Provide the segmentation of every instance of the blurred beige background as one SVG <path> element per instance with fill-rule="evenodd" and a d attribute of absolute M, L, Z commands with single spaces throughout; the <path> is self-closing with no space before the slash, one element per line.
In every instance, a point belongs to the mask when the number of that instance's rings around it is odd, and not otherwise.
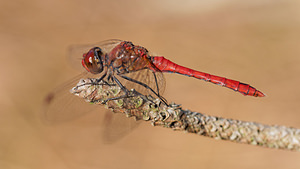
<path fill-rule="evenodd" d="M 56 86 L 66 81 L 81 71 L 72 69 L 67 59 L 67 49 L 70 44 L 91 43 L 113 38 L 129 40 L 141 45 L 180 64 L 199 70 L 249 83 L 268 95 L 264 98 L 245 97 L 230 90 L 194 79 L 174 74 L 166 75 L 167 85 L 165 96 L 168 100 L 181 104 L 185 108 L 212 115 L 267 124 L 275 124 L 300 127 L 300 114 L 299 110 L 300 94 L 300 46 L 300 2 L 291 0 L 229 1 L 203 1 L 153 0 L 139 1 L 69 0 L 61 1 L 55 0 L 7 1 L 1 0 L 0 5 L 0 49 L 1 53 L 0 72 L 1 105 L 0 120 L 0 169 L 62 169 L 105 168 L 109 169 L 120 168 L 225 168 L 254 168 L 291 169 L 300 167 L 300 153 L 265 148 L 228 142 L 151 126 L 150 123 L 143 122 L 120 138 L 109 143 L 103 141 L 104 134 L 117 133 L 120 128 L 105 122 L 105 110 L 101 108 L 77 118 L 53 125 L 46 124 L 41 118 L 42 101 L 46 94 Z M 115 124 L 131 122 L 136 123 L 132 120 L 114 115 L 118 120 Z"/>

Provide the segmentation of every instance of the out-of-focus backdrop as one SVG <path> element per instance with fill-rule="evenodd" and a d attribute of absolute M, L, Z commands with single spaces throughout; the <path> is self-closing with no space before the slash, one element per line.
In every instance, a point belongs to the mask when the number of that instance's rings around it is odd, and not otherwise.
<path fill-rule="evenodd" d="M 258 168 L 287 169 L 300 167 L 300 153 L 265 148 L 223 141 L 152 126 L 145 121 L 126 130 L 126 122 L 135 123 L 133 119 L 111 114 L 107 119 L 106 110 L 102 108 L 59 123 L 49 124 L 42 119 L 43 99 L 54 87 L 70 79 L 83 70 L 74 70 L 67 57 L 67 48 L 72 44 L 80 44 L 91 43 L 113 38 L 129 40 L 184 66 L 241 81 L 252 85 L 268 95 L 264 98 L 245 97 L 240 94 L 213 84 L 174 74 L 166 75 L 167 83 L 165 97 L 170 101 L 182 104 L 184 108 L 212 115 L 248 121 L 254 121 L 266 124 L 273 124 L 300 127 L 300 113 L 299 109 L 300 95 L 300 46 L 300 2 L 291 0 L 227 1 L 168 0 L 122 1 L 88 0 L 84 1 L 74 0 L 57 1 L 59 0 L 6 1 L 2 0 L 0 4 L 0 91 L 0 169 L 42 169 L 123 168 L 248 168 Z M 118 134 L 119 130 L 125 130 L 125 134 Z"/>

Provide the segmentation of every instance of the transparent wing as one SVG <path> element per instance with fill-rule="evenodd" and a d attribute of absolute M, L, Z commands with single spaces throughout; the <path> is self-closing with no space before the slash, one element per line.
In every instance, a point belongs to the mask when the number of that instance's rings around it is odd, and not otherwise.
<path fill-rule="evenodd" d="M 108 53 L 116 46 L 120 43 L 122 42 L 122 40 L 114 39 L 109 39 L 111 40 L 107 40 L 91 44 L 79 44 L 71 45 L 68 50 L 68 59 L 73 67 L 76 69 L 82 68 L 81 61 L 84 53 L 88 52 L 91 48 L 96 47 L 100 47 L 104 53 Z"/>
<path fill-rule="evenodd" d="M 82 73 L 56 88 L 45 97 L 44 101 L 42 119 L 47 123 L 53 124 L 54 123 L 59 123 L 74 119 L 86 113 L 87 112 L 91 111 L 97 107 L 96 105 L 93 105 L 86 102 L 82 99 L 70 93 L 70 91 L 78 82 L 81 78 L 85 78 L 87 75 L 87 73 Z"/>
<path fill-rule="evenodd" d="M 110 111 L 107 111 L 105 114 L 101 124 L 102 126 L 101 137 L 103 142 L 108 144 L 113 143 L 119 140 L 124 137 L 133 130 L 139 125 L 141 121 L 137 121 L 133 118 L 128 118 L 124 115 L 126 114 L 116 113 L 114 113 Z"/>
<path fill-rule="evenodd" d="M 140 121 L 136 121 L 132 118 L 128 118 L 123 114 L 118 113 L 114 113 L 104 108 L 104 106 L 91 104 L 86 102 L 81 98 L 70 93 L 70 89 L 76 85 L 81 78 L 86 78 L 92 76 L 87 73 L 82 73 L 65 83 L 61 85 L 51 92 L 45 97 L 44 102 L 42 116 L 42 120 L 47 124 L 53 125 L 54 124 L 60 124 L 69 121 L 73 120 L 80 117 L 91 111 L 96 111 L 100 113 L 105 113 L 100 125 L 102 129 L 101 133 L 101 137 L 104 143 L 110 144 L 115 142 L 119 140 L 125 136 L 137 127 Z M 98 118 L 103 117 L 102 115 Z"/>
<path fill-rule="evenodd" d="M 125 74 L 124 75 L 139 82 L 143 83 L 150 87 L 152 90 L 161 95 L 162 95 L 165 89 L 165 79 L 162 73 L 163 72 L 155 72 L 155 74 L 152 70 L 148 69 L 143 69 L 145 70 L 141 70 Z M 157 98 L 155 94 L 150 90 L 139 84 L 122 78 L 123 77 L 117 77 L 126 88 L 130 90 L 130 89 L 134 89 L 140 93 L 146 95 L 150 95 L 156 98 Z"/>

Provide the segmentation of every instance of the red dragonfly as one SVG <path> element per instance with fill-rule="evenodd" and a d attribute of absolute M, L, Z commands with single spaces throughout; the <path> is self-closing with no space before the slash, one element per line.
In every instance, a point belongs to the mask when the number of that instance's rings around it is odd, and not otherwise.
<path fill-rule="evenodd" d="M 84 54 L 83 55 L 82 64 L 88 72 L 95 74 L 104 73 L 99 79 L 99 82 L 107 76 L 107 79 L 116 82 L 122 89 L 126 91 L 126 87 L 119 80 L 116 76 L 141 86 L 149 90 L 162 100 L 163 102 L 167 104 L 165 99 L 161 95 L 162 92 L 160 91 L 163 87 L 164 82 L 160 82 L 164 80 L 162 73 L 166 72 L 169 73 L 176 73 L 203 80 L 229 88 L 249 96 L 261 97 L 265 96 L 262 92 L 247 84 L 237 81 L 194 70 L 177 64 L 161 56 L 153 56 L 149 55 L 148 50 L 141 46 L 135 45 L 131 42 L 127 41 L 121 41 L 108 53 L 103 52 L 100 47 L 94 47 Z M 143 81 L 135 76 L 131 76 L 131 73 L 144 72 L 145 69 L 147 74 L 139 75 L 140 77 L 144 77 Z"/>
<path fill-rule="evenodd" d="M 176 73 L 184 75 L 220 85 L 249 96 L 262 97 L 266 96 L 262 92 L 249 85 L 238 81 L 225 78 L 194 70 L 177 64 L 161 56 L 151 56 L 147 49 L 141 46 L 135 45 L 132 42 L 119 40 L 106 40 L 97 45 L 88 45 L 82 48 L 89 48 L 88 52 L 83 54 L 83 57 L 81 63 L 84 68 L 93 75 L 103 74 L 98 78 L 98 81 L 104 80 L 112 82 L 120 86 L 125 93 L 130 89 L 134 89 L 140 93 L 145 94 L 153 94 L 166 104 L 168 103 L 162 96 L 165 85 L 165 80 L 162 73 Z M 57 108 L 52 102 L 53 97 L 57 98 L 61 90 L 58 90 L 47 97 L 47 107 L 51 109 L 50 112 L 56 111 L 61 112 L 67 110 L 73 113 L 79 109 L 73 108 L 71 111 L 68 105 L 64 102 L 71 100 L 59 98 L 54 102 L 65 105 L 63 109 Z M 63 88 L 70 95 L 69 91 L 71 87 L 66 90 Z M 70 84 L 75 86 L 75 81 Z M 73 103 L 70 107 L 74 107 Z"/>

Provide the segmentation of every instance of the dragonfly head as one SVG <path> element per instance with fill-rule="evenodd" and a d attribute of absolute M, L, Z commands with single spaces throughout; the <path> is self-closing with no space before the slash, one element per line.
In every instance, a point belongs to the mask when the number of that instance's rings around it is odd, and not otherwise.
<path fill-rule="evenodd" d="M 87 71 L 92 73 L 95 74 L 101 73 L 103 70 L 103 64 L 102 59 L 101 59 L 103 54 L 102 50 L 98 47 L 93 47 L 95 48 L 90 49 L 87 53 L 83 54 L 82 64 L 83 66 Z"/>

